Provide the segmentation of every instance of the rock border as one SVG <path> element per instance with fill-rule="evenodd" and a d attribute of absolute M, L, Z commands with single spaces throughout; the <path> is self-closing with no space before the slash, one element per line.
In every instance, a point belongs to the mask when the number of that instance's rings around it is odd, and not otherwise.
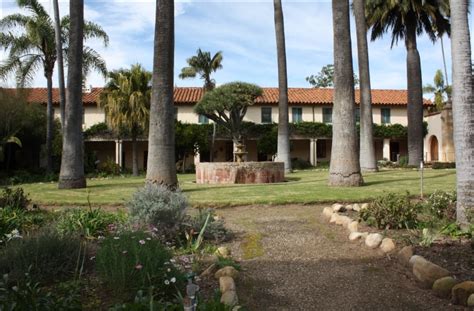
<path fill-rule="evenodd" d="M 468 281 L 460 282 L 454 278 L 448 270 L 429 261 L 423 257 L 414 254 L 413 246 L 404 246 L 398 253 L 398 258 L 401 263 L 410 270 L 410 271 L 424 288 L 431 289 L 435 295 L 441 298 L 450 298 L 453 304 L 470 307 L 474 307 L 474 281 Z M 368 208 L 368 203 L 359 204 L 359 203 L 344 205 L 339 203 L 335 203 L 330 207 L 324 207 L 322 214 L 323 218 L 332 223 L 346 227 L 350 233 L 348 237 L 350 241 L 356 241 L 363 240 L 365 245 L 371 249 L 380 249 L 383 253 L 388 254 L 392 253 L 396 248 L 396 244 L 391 238 L 385 237 L 380 233 L 358 232 L 358 221 L 352 219 L 348 216 L 339 214 L 340 212 L 351 211 L 359 212 L 364 209 Z"/>

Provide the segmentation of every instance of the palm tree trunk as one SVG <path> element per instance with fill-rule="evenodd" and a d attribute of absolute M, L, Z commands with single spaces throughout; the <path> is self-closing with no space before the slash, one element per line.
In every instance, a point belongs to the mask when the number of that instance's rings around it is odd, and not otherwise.
<path fill-rule="evenodd" d="M 408 99 L 407 113 L 408 119 L 408 151 L 409 165 L 418 166 L 423 159 L 423 104 L 421 66 L 420 57 L 417 49 L 416 18 L 414 17 L 408 17 L 406 23 L 407 31 L 405 40 L 407 52 L 407 77 Z"/>
<path fill-rule="evenodd" d="M 137 140 L 137 136 L 138 135 L 134 134 L 132 136 L 132 172 L 133 176 L 138 176 L 139 172 L 138 171 L 138 155 Z"/>
<path fill-rule="evenodd" d="M 55 29 L 55 37 L 56 49 L 58 68 L 58 80 L 60 100 L 60 118 L 62 127 L 64 127 L 65 113 L 65 106 L 66 96 L 64 74 L 64 66 L 62 50 L 61 29 L 60 24 L 60 20 L 59 7 L 58 0 L 53 0 L 54 9 Z"/>
<path fill-rule="evenodd" d="M 360 171 L 359 159 L 357 149 L 357 137 L 355 124 L 354 97 L 354 83 L 350 32 L 349 13 L 349 5 L 348 0 L 332 0 L 334 40 L 334 88 L 333 133 L 329 182 L 329 186 L 359 186 L 363 184 L 363 180 Z"/>
<path fill-rule="evenodd" d="M 469 222 L 473 222 L 474 213 L 474 106 L 473 79 L 471 69 L 471 55 L 470 36 L 468 22 L 468 1 L 464 0 L 451 0 L 451 44 L 453 68 L 452 75 L 452 88 L 453 86 L 452 98 L 454 129 L 454 135 L 456 162 L 457 188 L 457 220 L 462 227 L 466 227 Z"/>
<path fill-rule="evenodd" d="M 375 155 L 373 136 L 373 125 L 372 106 L 371 89 L 369 63 L 368 47 L 367 40 L 367 28 L 365 16 L 365 0 L 354 0 L 353 4 L 356 26 L 357 37 L 358 59 L 360 82 L 360 163 L 362 171 L 377 171 L 377 165 Z"/>
<path fill-rule="evenodd" d="M 46 159 L 47 161 L 46 166 L 46 170 L 48 174 L 52 172 L 53 168 L 52 153 L 52 146 L 54 127 L 54 114 L 53 105 L 52 90 L 53 86 L 52 77 L 52 72 L 46 72 L 47 80 L 47 111 L 46 116 L 47 114 L 46 138 Z"/>
<path fill-rule="evenodd" d="M 61 167 L 58 187 L 61 189 L 86 188 L 86 181 L 84 175 L 84 165 L 82 125 L 83 108 L 82 97 L 82 90 L 83 42 L 84 6 L 84 0 L 70 0 L 70 42 L 68 58 L 69 69 L 68 74 L 67 100 L 65 110 L 65 120 L 63 133 L 64 134 Z"/>
<path fill-rule="evenodd" d="M 281 0 L 274 0 L 274 16 L 276 39 L 278 63 L 279 98 L 279 111 L 278 130 L 277 153 L 276 161 L 284 162 L 284 166 L 285 172 L 292 172 L 290 151 L 289 132 L 288 100 L 287 66 L 286 61 L 285 33 L 284 32 L 284 18 L 283 16 Z"/>
<path fill-rule="evenodd" d="M 150 112 L 149 141 L 149 154 L 147 172 L 146 178 L 147 182 L 162 184 L 172 189 L 177 187 L 177 179 L 175 157 L 175 145 L 173 93 L 174 47 L 174 0 L 156 0 L 156 18 L 154 48 L 154 59 L 152 85 L 152 94 Z"/>

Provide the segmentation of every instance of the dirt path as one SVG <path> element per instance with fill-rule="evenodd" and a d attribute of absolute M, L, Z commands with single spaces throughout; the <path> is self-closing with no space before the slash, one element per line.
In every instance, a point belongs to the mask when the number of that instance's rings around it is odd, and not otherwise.
<path fill-rule="evenodd" d="M 238 294 L 241 302 L 251 310 L 446 310 L 454 309 L 447 300 L 441 300 L 433 296 L 429 291 L 418 288 L 408 272 L 397 263 L 378 252 L 369 250 L 360 244 L 348 242 L 345 229 L 325 223 L 320 217 L 323 206 L 288 206 L 276 207 L 257 206 L 220 209 L 217 213 L 224 217 L 229 227 L 237 233 L 237 239 L 231 246 L 235 258 L 242 260 L 243 276 L 237 282 Z"/>

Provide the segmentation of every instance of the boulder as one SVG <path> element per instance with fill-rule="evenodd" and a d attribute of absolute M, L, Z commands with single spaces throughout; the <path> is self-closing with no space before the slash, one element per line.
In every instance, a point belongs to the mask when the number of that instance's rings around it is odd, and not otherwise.
<path fill-rule="evenodd" d="M 468 302 L 468 300 L 474 293 L 474 281 L 465 281 L 456 285 L 452 288 L 452 300 L 453 304 L 467 306 Z"/>
<path fill-rule="evenodd" d="M 360 210 L 363 210 L 369 208 L 369 203 L 363 203 L 360 208 Z"/>
<path fill-rule="evenodd" d="M 229 248 L 224 246 L 222 246 L 218 248 L 215 253 L 216 255 L 224 258 L 228 258 L 231 254 L 231 252 Z"/>
<path fill-rule="evenodd" d="M 413 268 L 413 273 L 417 279 L 421 282 L 422 286 L 426 288 L 432 288 L 434 282 L 439 279 L 450 275 L 449 271 L 421 257 L 414 261 Z"/>
<path fill-rule="evenodd" d="M 336 224 L 338 225 L 342 225 L 342 226 L 346 227 L 353 221 L 350 217 L 346 216 L 339 216 L 336 220 Z"/>
<path fill-rule="evenodd" d="M 441 298 L 449 298 L 451 294 L 452 288 L 456 285 L 456 281 L 453 277 L 449 276 L 448 276 L 436 280 L 433 284 L 433 285 L 432 289 L 435 295 Z"/>
<path fill-rule="evenodd" d="M 330 221 L 328 222 L 332 223 L 336 223 L 338 218 L 341 216 L 336 213 L 333 213 L 331 216 Z"/>
<path fill-rule="evenodd" d="M 396 247 L 394 241 L 390 238 L 384 238 L 381 243 L 380 245 L 380 249 L 385 253 L 389 253 L 393 251 L 395 248 Z"/>
<path fill-rule="evenodd" d="M 474 307 L 474 294 L 471 294 L 468 299 L 467 304 L 468 307 Z"/>
<path fill-rule="evenodd" d="M 343 205 L 338 203 L 336 203 L 332 205 L 332 208 L 334 212 L 343 212 L 345 210 Z"/>
<path fill-rule="evenodd" d="M 351 205 L 346 205 L 345 208 L 346 211 L 352 211 L 353 210 L 353 206 Z"/>
<path fill-rule="evenodd" d="M 404 246 L 398 253 L 398 258 L 400 262 L 401 263 L 408 266 L 410 259 L 413 255 L 414 251 L 413 250 L 413 246 Z"/>
<path fill-rule="evenodd" d="M 330 219 L 332 215 L 334 212 L 332 208 L 330 207 L 326 207 L 323 209 L 323 213 L 322 213 L 325 218 Z"/>
<path fill-rule="evenodd" d="M 352 205 L 353 210 L 357 212 L 359 212 L 361 208 L 359 204 L 357 203 L 356 203 Z"/>
<path fill-rule="evenodd" d="M 230 266 L 226 266 L 218 270 L 214 275 L 216 279 L 220 279 L 222 277 L 226 276 L 231 277 L 235 279 L 238 277 L 239 273 L 234 267 Z"/>
<path fill-rule="evenodd" d="M 223 293 L 229 291 L 236 291 L 236 288 L 235 283 L 233 278 L 228 276 L 224 276 L 219 278 L 219 284 L 221 293 Z"/>
<path fill-rule="evenodd" d="M 226 291 L 228 292 L 224 292 L 221 296 L 221 298 L 220 302 L 228 306 L 234 306 L 238 304 L 238 298 L 236 292 L 237 291 Z"/>
<path fill-rule="evenodd" d="M 419 260 L 425 260 L 422 256 L 416 255 L 412 255 L 414 256 L 411 256 L 408 263 L 411 268 L 414 266 L 415 262 L 417 262 Z"/>
<path fill-rule="evenodd" d="M 373 234 L 368 234 L 367 239 L 366 237 L 365 242 L 366 246 L 372 249 L 378 248 L 383 239 L 383 236 L 381 234 L 377 233 L 371 233 Z"/>
<path fill-rule="evenodd" d="M 348 227 L 349 232 L 358 232 L 358 222 L 356 221 L 352 221 L 352 222 L 348 224 L 347 229 Z"/>
<path fill-rule="evenodd" d="M 350 241 L 354 241 L 362 238 L 364 239 L 368 235 L 367 233 L 355 232 L 351 232 L 349 236 L 349 239 Z"/>

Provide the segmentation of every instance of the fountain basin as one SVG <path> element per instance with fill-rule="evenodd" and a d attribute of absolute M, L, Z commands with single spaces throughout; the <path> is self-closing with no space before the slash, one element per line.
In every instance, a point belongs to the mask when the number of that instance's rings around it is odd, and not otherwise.
<path fill-rule="evenodd" d="M 284 162 L 243 162 L 239 163 L 233 162 L 203 162 L 196 164 L 196 183 L 201 184 L 250 184 L 273 183 L 284 182 Z"/>

